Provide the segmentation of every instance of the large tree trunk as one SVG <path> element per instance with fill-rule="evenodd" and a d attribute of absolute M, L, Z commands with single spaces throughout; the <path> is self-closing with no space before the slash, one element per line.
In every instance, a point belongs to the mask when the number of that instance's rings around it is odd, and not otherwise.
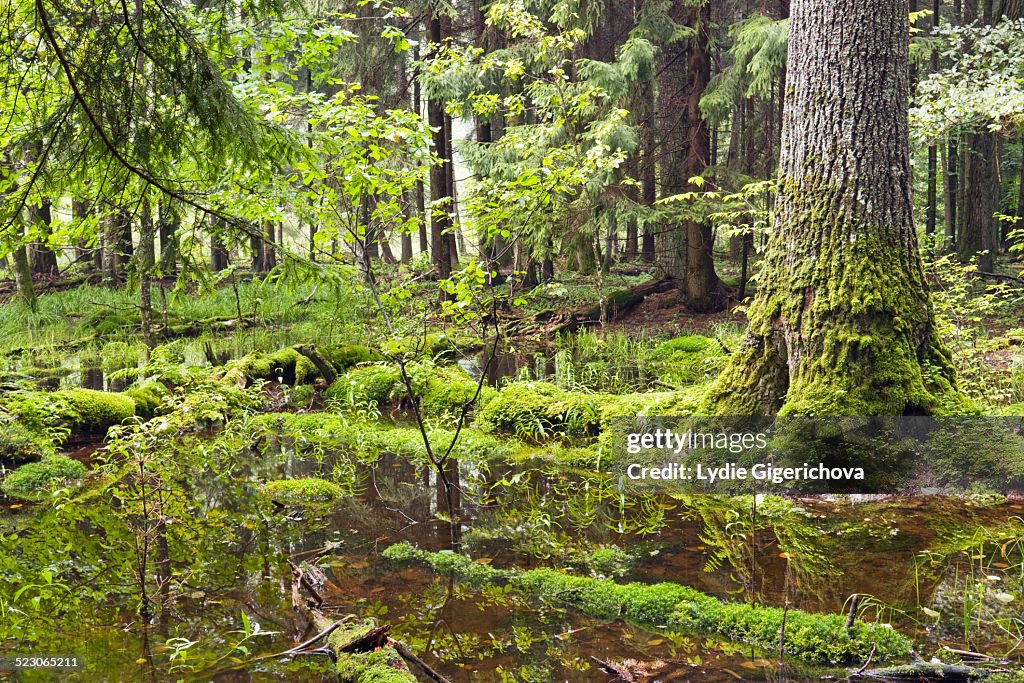
<path fill-rule="evenodd" d="M 741 415 L 789 414 L 890 415 L 940 412 L 956 399 L 951 363 L 937 336 L 911 215 L 908 127 L 908 0 L 793 0 L 788 75 L 780 165 L 780 190 L 761 285 L 751 309 L 747 339 L 709 395 L 709 404 L 718 414 Z"/>

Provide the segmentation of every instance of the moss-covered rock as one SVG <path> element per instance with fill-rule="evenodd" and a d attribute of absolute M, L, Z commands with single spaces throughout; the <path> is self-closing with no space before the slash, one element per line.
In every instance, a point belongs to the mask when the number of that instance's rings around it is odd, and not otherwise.
<path fill-rule="evenodd" d="M 638 583 L 619 584 L 608 580 L 569 575 L 552 569 L 519 570 L 498 568 L 473 562 L 469 557 L 449 552 L 429 553 L 405 544 L 395 544 L 384 551 L 384 558 L 397 562 L 414 561 L 426 563 L 439 573 L 451 574 L 474 585 L 499 583 L 542 598 L 561 601 L 597 618 L 626 620 L 644 627 L 662 629 L 666 628 L 708 633 L 770 650 L 777 650 L 784 613 L 780 608 L 725 602 L 689 587 L 673 583 L 644 584 Z M 879 662 L 909 656 L 912 644 L 910 640 L 888 626 L 857 621 L 847 630 L 843 615 L 821 615 L 790 609 L 785 614 L 786 633 L 785 648 L 787 653 L 809 662 L 834 665 L 865 661 L 873 651 L 874 660 Z"/>
<path fill-rule="evenodd" d="M 325 506 L 339 501 L 347 497 L 346 491 L 340 486 L 327 480 L 312 477 L 308 478 L 285 479 L 268 481 L 260 486 L 260 494 L 266 499 L 293 506 Z"/>
<path fill-rule="evenodd" d="M 124 394 L 98 391 L 82 388 L 60 392 L 70 405 L 75 414 L 71 428 L 72 433 L 84 433 L 104 435 L 111 426 L 118 425 L 136 414 L 136 403 L 132 398 Z"/>
<path fill-rule="evenodd" d="M 399 369 L 393 365 L 381 364 L 373 364 L 368 366 L 353 368 L 334 382 L 325 392 L 325 397 L 330 401 L 356 405 L 367 405 L 371 403 L 382 406 L 398 401 L 405 393 Z"/>
<path fill-rule="evenodd" d="M 359 345 L 329 345 L 316 347 L 338 372 L 343 372 L 352 367 L 357 365 L 375 362 L 382 360 L 381 354 L 368 347 Z"/>
<path fill-rule="evenodd" d="M 480 411 L 477 422 L 480 429 L 507 433 L 537 441 L 555 436 L 591 436 L 597 434 L 600 423 L 600 395 L 565 391 L 553 384 L 545 382 L 515 382 L 505 387 Z"/>
<path fill-rule="evenodd" d="M 161 384 L 157 382 L 152 382 L 126 390 L 123 395 L 132 399 L 136 404 L 135 415 L 148 419 L 160 414 L 165 406 L 165 400 L 168 395 L 167 389 Z"/>
<path fill-rule="evenodd" d="M 291 386 L 311 382 L 320 375 L 312 361 L 301 353 L 294 347 L 287 347 L 271 353 L 253 353 L 229 364 L 225 378 L 229 380 L 240 380 L 244 385 L 257 380 L 278 381 Z"/>
<path fill-rule="evenodd" d="M 48 495 L 49 490 L 66 482 L 80 478 L 86 473 L 87 469 L 82 463 L 61 455 L 51 455 L 39 461 L 22 465 L 4 479 L 3 490 L 9 496 L 32 501 L 45 499 Z"/>

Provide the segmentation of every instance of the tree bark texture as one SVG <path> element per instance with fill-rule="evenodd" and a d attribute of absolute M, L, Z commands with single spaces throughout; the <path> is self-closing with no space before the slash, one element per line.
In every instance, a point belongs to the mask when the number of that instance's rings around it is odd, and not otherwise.
<path fill-rule="evenodd" d="M 747 338 L 709 395 L 709 407 L 722 415 L 892 415 L 947 412 L 959 404 L 950 358 L 938 339 L 912 221 L 908 129 L 908 0 L 793 0 L 788 75 L 780 165 L 780 188 L 761 286 L 751 308 Z"/>

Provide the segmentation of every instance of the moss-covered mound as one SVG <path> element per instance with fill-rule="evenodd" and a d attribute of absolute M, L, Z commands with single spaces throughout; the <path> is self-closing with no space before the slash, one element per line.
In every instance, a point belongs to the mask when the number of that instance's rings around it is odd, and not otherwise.
<path fill-rule="evenodd" d="M 87 389 L 74 389 L 58 393 L 67 400 L 75 415 L 70 426 L 71 432 L 104 435 L 111 426 L 118 425 L 136 414 L 136 402 L 129 396 L 124 394 L 98 391 Z"/>
<path fill-rule="evenodd" d="M 371 403 L 382 406 L 398 401 L 405 392 L 399 369 L 393 365 L 381 364 L 375 364 L 351 369 L 335 381 L 325 392 L 325 396 L 328 400 L 355 405 L 367 405 Z"/>
<path fill-rule="evenodd" d="M 225 375 L 225 379 L 240 381 L 245 384 L 258 380 L 277 381 L 291 386 L 311 382 L 320 375 L 313 362 L 294 347 L 287 347 L 271 353 L 253 353 L 229 364 Z"/>
<path fill-rule="evenodd" d="M 298 478 L 267 481 L 260 488 L 260 494 L 266 499 L 275 501 L 285 505 L 322 506 L 337 502 L 348 496 L 341 486 L 332 482 L 318 478 Z"/>
<path fill-rule="evenodd" d="M 165 399 L 168 395 L 167 389 L 161 384 L 157 382 L 151 382 L 139 387 L 126 390 L 123 395 L 132 399 L 136 404 L 135 415 L 148 419 L 165 411 Z"/>
<path fill-rule="evenodd" d="M 553 384 L 545 382 L 516 382 L 504 387 L 492 401 L 479 413 L 478 424 L 482 429 L 506 433 L 539 441 L 554 436 L 595 436 L 600 426 L 600 415 L 598 395 L 566 391 Z"/>
<path fill-rule="evenodd" d="M 317 347 L 320 352 L 338 372 L 343 372 L 352 367 L 357 365 L 375 362 L 382 360 L 382 355 L 368 347 L 359 345 L 329 345 Z"/>
<path fill-rule="evenodd" d="M 347 416 L 328 413 L 269 413 L 255 417 L 252 426 L 255 434 L 268 441 L 287 439 L 291 441 L 296 452 L 300 454 L 310 454 L 331 451 L 361 460 L 371 461 L 386 453 L 414 459 L 423 458 L 426 453 L 421 434 L 417 428 L 399 427 L 375 422 L 356 420 Z M 471 428 L 465 428 L 460 431 L 458 443 L 452 454 L 456 458 L 482 461 L 510 457 L 516 446 Z M 452 430 L 436 428 L 429 431 L 429 440 L 434 453 L 444 453 L 455 436 Z"/>
<path fill-rule="evenodd" d="M 689 587 L 673 583 L 645 584 L 636 583 L 618 584 L 611 581 L 570 575 L 551 569 L 523 571 L 500 569 L 474 562 L 468 557 L 448 552 L 429 553 L 403 543 L 390 546 L 383 556 L 393 561 L 417 561 L 427 564 L 440 573 L 448 573 L 473 584 L 500 583 L 533 595 L 562 601 L 592 616 L 607 619 L 624 619 L 641 626 L 656 628 L 669 628 L 713 634 L 769 650 L 777 649 L 783 617 L 783 609 L 724 602 Z M 875 662 L 905 657 L 911 652 L 912 641 L 888 626 L 857 621 L 848 630 L 842 615 L 825 615 L 789 610 L 785 615 L 785 652 L 808 662 L 835 665 L 865 661 L 873 650 Z"/>
<path fill-rule="evenodd" d="M 670 416 L 694 415 L 702 403 L 708 385 L 700 385 L 672 392 L 633 393 L 620 395 L 566 391 L 553 384 L 545 382 L 516 382 L 507 386 L 479 413 L 477 424 L 481 429 L 512 434 L 537 441 L 553 437 L 595 436 L 600 431 L 609 429 L 614 418 L 641 415 Z"/>
<path fill-rule="evenodd" d="M 651 353 L 651 367 L 658 375 L 660 380 L 669 384 L 681 386 L 704 383 L 716 377 L 724 368 L 729 358 L 725 351 L 717 340 L 699 335 L 687 335 L 668 340 L 658 345 Z"/>
<path fill-rule="evenodd" d="M 476 402 L 470 407 L 480 411 L 498 394 L 493 388 L 483 384 L 477 397 L 478 381 L 458 366 L 438 366 L 431 363 L 411 364 L 408 370 L 414 393 L 420 397 L 422 411 L 429 416 L 459 416 L 464 406 L 476 397 Z"/>
<path fill-rule="evenodd" d="M 51 455 L 39 461 L 22 465 L 4 479 L 2 487 L 5 493 L 9 496 L 32 501 L 45 499 L 50 489 L 67 481 L 80 478 L 87 472 L 86 467 L 81 463 L 61 455 Z"/>

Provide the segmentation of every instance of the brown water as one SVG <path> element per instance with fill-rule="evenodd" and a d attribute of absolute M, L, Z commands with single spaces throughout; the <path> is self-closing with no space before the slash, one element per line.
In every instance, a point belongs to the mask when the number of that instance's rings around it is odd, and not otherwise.
<path fill-rule="evenodd" d="M 291 605 L 288 560 L 316 557 L 328 576 L 327 608 L 336 615 L 374 616 L 451 680 L 464 683 L 608 681 L 596 661 L 633 661 L 658 680 L 817 680 L 825 673 L 788 660 L 779 668 L 777 655 L 691 633 L 670 633 L 596 620 L 552 602 L 497 587 L 471 588 L 415 566 L 395 566 L 380 558 L 380 551 L 401 540 L 435 551 L 447 547 L 451 530 L 436 518 L 440 496 L 434 477 L 397 458 L 384 457 L 373 468 L 361 470 L 358 496 L 325 514 L 258 504 L 245 478 L 191 482 L 194 514 L 226 526 L 230 542 L 193 548 L 214 567 L 208 575 L 188 577 L 174 593 L 166 621 L 142 627 L 133 602 L 112 597 L 65 612 L 31 642 L 5 643 L 1 649 L 14 653 L 54 647 L 86 656 L 91 668 L 85 673 L 24 673 L 10 680 L 134 680 L 303 681 L 330 680 L 323 658 L 274 659 L 232 670 L 229 663 L 170 671 L 168 638 L 188 638 L 196 653 L 221 651 L 239 627 L 239 612 L 275 635 L 253 639 L 251 655 L 278 652 L 313 634 Z M 1024 627 L 1018 607 L 1024 599 L 1021 553 L 1024 507 L 1016 501 L 982 508 L 940 497 L 883 501 L 767 500 L 711 498 L 626 497 L 591 476 L 537 464 L 488 472 L 465 465 L 459 472 L 463 552 L 499 567 L 551 566 L 641 582 L 674 581 L 723 598 L 823 612 L 845 612 L 851 596 L 860 594 L 864 618 L 889 622 L 915 637 L 923 655 L 945 646 L 1004 654 Z M 272 453 L 256 455 L 248 476 L 265 479 L 314 471 L 316 463 Z M 34 524 L 31 506 L 13 507 L 8 501 L 0 518 L 0 533 Z M 618 549 L 617 563 L 590 565 L 597 550 Z M 84 545 L 95 531 L 86 523 L 80 528 Z"/>

